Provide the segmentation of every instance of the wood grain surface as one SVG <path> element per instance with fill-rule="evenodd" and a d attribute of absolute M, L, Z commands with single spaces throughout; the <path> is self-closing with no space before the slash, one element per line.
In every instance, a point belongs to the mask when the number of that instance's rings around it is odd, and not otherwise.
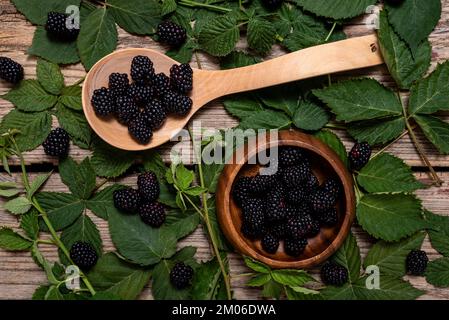
<path fill-rule="evenodd" d="M 35 27 L 22 16 L 8 0 L 0 0 L 0 55 L 12 58 L 24 65 L 26 78 L 35 78 L 36 58 L 29 56 L 26 52 L 31 43 Z M 28 253 L 12 253 L 0 249 L 0 299 L 29 299 L 38 285 L 47 283 L 45 275 L 33 261 Z M 444 182 L 443 187 L 420 190 L 418 194 L 426 208 L 439 214 L 449 215 L 449 156 L 441 156 L 419 133 L 419 140 L 424 145 L 429 158 Z M 444 0 L 442 18 L 430 38 L 433 48 L 432 57 L 432 70 L 438 62 L 449 60 L 449 0 Z M 235 126 L 238 121 L 227 114 L 220 100 L 209 103 L 196 114 L 193 120 L 201 120 L 204 128 L 226 128 Z M 236 299 L 249 299 L 260 298 L 260 290 L 245 287 L 246 278 L 238 275 L 248 272 L 239 255 L 232 254 L 230 259 L 233 289 Z M 388 150 L 388 151 L 400 157 L 415 169 L 417 178 L 426 183 L 430 182 L 428 175 L 408 136 L 406 136 Z M 373 68 L 333 75 L 334 81 L 350 77 L 369 76 L 381 81 L 388 87 L 394 84 L 384 65 Z M 148 37 L 132 36 L 119 28 L 119 49 L 133 47 L 151 48 L 160 51 L 165 50 Z M 372 27 L 373 15 L 368 15 L 353 20 L 345 26 L 345 31 L 349 37 L 368 35 L 373 32 Z M 181 242 L 180 246 L 192 245 L 198 247 L 197 258 L 201 260 L 209 259 L 211 251 L 200 227 L 197 231 Z M 418 288 L 427 292 L 421 299 L 449 299 L 449 289 L 436 288 L 426 283 L 425 279 L 412 276 L 411 281 Z M 40 147 L 25 154 L 27 164 L 33 169 L 35 164 L 56 165 L 56 161 L 45 155 L 41 146 Z M 86 75 L 83 67 L 79 64 L 64 67 L 63 71 L 67 84 L 73 83 Z M 93 215 L 91 216 L 101 232 L 106 252 L 114 250 L 108 231 L 107 223 Z M 374 241 L 357 226 L 353 226 L 353 231 L 364 256 Z M 56 172 L 43 188 L 47 191 L 68 191 Z M 203 69 L 214 70 L 218 69 L 217 59 L 199 53 L 199 58 Z M 17 219 L 0 209 L 0 224 L 15 228 L 19 227 Z M 89 151 L 72 146 L 70 155 L 78 160 L 90 155 Z M 42 249 L 48 259 L 57 260 L 57 251 L 52 247 L 43 245 Z M 12 106 L 9 102 L 0 99 L 0 118 L 10 111 Z M 423 245 L 431 260 L 440 257 L 431 247 L 427 239 Z M 168 143 L 158 149 L 165 161 L 169 160 L 168 152 L 173 144 Z M 344 131 L 335 131 L 343 140 L 348 149 L 353 142 Z M 15 173 L 11 176 L 1 173 L 0 180 L 20 180 L 19 174 Z M 135 175 L 130 175 L 119 181 L 128 184 L 135 185 L 136 179 Z M 152 299 L 150 288 L 146 287 L 140 299 Z M 275 48 L 268 59 L 285 54 L 281 49 Z M 0 95 L 5 93 L 11 88 L 3 82 L 0 82 Z M 247 45 L 243 40 L 238 43 L 238 48 L 243 48 Z M 18 164 L 18 160 L 13 158 L 11 164 Z M 187 154 L 184 160 L 188 163 L 190 159 Z M 449 121 L 449 115 L 445 114 L 444 118 Z M 192 61 L 192 66 L 197 67 L 196 63 Z"/>

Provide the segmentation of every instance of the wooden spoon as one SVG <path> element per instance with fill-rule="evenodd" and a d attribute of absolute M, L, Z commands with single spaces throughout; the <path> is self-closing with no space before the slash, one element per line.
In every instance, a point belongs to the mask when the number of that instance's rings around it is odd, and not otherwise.
<path fill-rule="evenodd" d="M 105 57 L 96 63 L 86 76 L 82 94 L 83 108 L 86 117 L 93 130 L 104 140 L 115 147 L 126 150 L 134 151 L 150 149 L 158 146 L 168 141 L 178 133 L 189 121 L 194 114 L 203 106 L 214 99 L 230 94 L 263 88 L 322 75 L 379 65 L 383 63 L 382 58 L 375 35 L 368 35 L 308 48 L 257 64 L 245 67 L 227 70 L 206 70 L 194 69 L 193 80 L 193 90 L 190 95 L 193 101 L 192 111 L 185 117 L 169 117 L 163 126 L 155 132 L 150 142 L 145 145 L 137 143 L 129 134 L 126 126 L 122 125 L 113 117 L 105 118 L 98 117 L 95 113 L 91 104 L 92 95 L 94 90 L 103 86 L 107 87 L 109 75 L 114 72 L 129 73 L 132 58 L 137 55 L 146 55 L 153 61 L 156 71 L 168 74 L 171 66 L 177 62 L 161 53 L 150 49 L 138 48 L 119 50 Z"/>

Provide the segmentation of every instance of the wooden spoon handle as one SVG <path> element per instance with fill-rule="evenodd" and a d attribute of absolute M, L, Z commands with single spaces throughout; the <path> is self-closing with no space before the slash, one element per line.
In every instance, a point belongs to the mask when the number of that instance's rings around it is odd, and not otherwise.
<path fill-rule="evenodd" d="M 245 67 L 227 70 L 215 71 L 195 70 L 194 80 L 198 78 L 199 82 L 204 83 L 206 87 L 201 88 L 202 92 L 200 99 L 202 104 L 224 95 L 263 88 L 298 80 L 344 71 L 380 65 L 383 61 L 378 45 L 378 41 L 375 35 L 358 37 L 308 48 L 257 64 Z"/>

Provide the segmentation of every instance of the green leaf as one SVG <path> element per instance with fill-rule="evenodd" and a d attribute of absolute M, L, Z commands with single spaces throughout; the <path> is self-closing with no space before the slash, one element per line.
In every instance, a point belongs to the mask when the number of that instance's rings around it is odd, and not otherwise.
<path fill-rule="evenodd" d="M 160 184 L 160 193 L 158 201 L 163 204 L 172 208 L 178 208 L 175 197 L 176 197 L 176 193 L 173 187 L 168 184 L 168 183 L 161 181 Z"/>
<path fill-rule="evenodd" d="M 15 138 L 19 148 L 22 151 L 29 151 L 34 149 L 38 146 L 41 145 L 51 131 L 51 127 L 52 121 L 51 116 L 48 112 L 30 113 L 22 112 L 16 109 L 12 109 L 7 115 L 3 117 L 0 127 L 0 131 L 4 132 L 10 129 L 17 129 L 21 131 Z"/>
<path fill-rule="evenodd" d="M 212 164 L 203 164 L 202 166 L 203 172 L 204 184 L 207 189 L 209 193 L 215 193 L 219 178 L 224 168 L 224 164 L 210 163 Z"/>
<path fill-rule="evenodd" d="M 12 2 L 16 7 L 18 11 L 25 15 L 28 20 L 34 24 L 41 25 L 45 25 L 47 18 L 47 13 L 51 11 L 61 12 L 65 12 L 67 6 L 71 5 L 80 6 L 80 0 L 43 0 L 38 2 L 26 0 L 12 0 Z"/>
<path fill-rule="evenodd" d="M 164 16 L 176 11 L 177 7 L 177 5 L 176 0 L 163 0 L 162 2 L 161 15 Z"/>
<path fill-rule="evenodd" d="M 376 145 L 382 145 L 396 138 L 404 132 L 405 128 L 405 122 L 403 116 L 399 117 L 394 117 L 386 119 L 367 121 L 353 122 L 348 125 L 348 133 L 355 139 L 360 142 L 366 142 L 373 146 Z"/>
<path fill-rule="evenodd" d="M 36 27 L 36 29 L 32 43 L 27 52 L 28 54 L 40 57 L 57 64 L 73 64 L 79 62 L 80 60 L 78 53 L 76 42 L 63 42 L 54 40 L 49 37 L 44 27 Z"/>
<path fill-rule="evenodd" d="M 61 127 L 66 130 L 72 139 L 75 144 L 82 148 L 87 149 L 91 143 L 92 131 L 84 115 L 80 112 L 75 111 L 66 107 L 62 104 L 58 102 L 57 107 L 56 116 Z"/>
<path fill-rule="evenodd" d="M 0 248 L 10 251 L 22 251 L 27 250 L 31 247 L 32 243 L 32 242 L 26 239 L 17 233 L 12 230 L 13 229 L 2 227 L 4 228 L 0 228 Z"/>
<path fill-rule="evenodd" d="M 59 98 L 59 102 L 63 104 L 67 107 L 76 110 L 81 111 L 82 109 L 82 102 L 81 98 L 82 88 L 78 85 L 71 85 L 73 86 L 64 87 L 61 92 L 61 96 Z"/>
<path fill-rule="evenodd" d="M 380 16 L 380 29 L 378 33 L 379 42 L 381 51 L 388 68 L 393 78 L 401 89 L 409 89 L 413 83 L 424 75 L 430 66 L 431 56 L 431 47 L 428 41 L 422 42 L 417 49 L 415 55 L 413 55 L 406 42 L 404 41 L 397 35 L 388 21 L 387 15 L 385 11 L 381 11 Z"/>
<path fill-rule="evenodd" d="M 99 60 L 108 54 L 114 51 L 116 47 L 118 38 L 116 26 L 114 20 L 105 7 L 103 8 L 99 8 L 93 11 L 84 21 L 78 37 L 77 44 L 81 60 L 87 71 Z"/>
<path fill-rule="evenodd" d="M 163 161 L 161 156 L 158 152 L 149 150 L 151 151 L 145 151 L 143 162 L 143 166 L 146 172 L 147 171 L 151 171 L 155 173 L 158 177 L 160 180 L 164 177 L 167 167 Z"/>
<path fill-rule="evenodd" d="M 357 244 L 356 239 L 351 232 L 348 235 L 348 236 L 343 244 L 334 255 L 332 259 L 336 261 L 339 264 L 343 266 L 348 270 L 350 277 L 350 282 L 356 282 L 360 276 L 361 258 L 360 254 L 360 250 Z"/>
<path fill-rule="evenodd" d="M 198 42 L 201 48 L 208 53 L 214 56 L 226 56 L 233 50 L 240 37 L 239 29 L 237 25 L 237 21 L 235 17 L 231 15 L 223 15 L 211 20 L 204 25 L 201 30 L 198 38 Z"/>
<path fill-rule="evenodd" d="M 57 97 L 46 92 L 37 80 L 22 80 L 18 86 L 12 89 L 6 94 L 2 96 L 2 98 L 14 104 L 19 110 L 29 112 L 33 112 L 42 111 L 50 108 L 54 106 L 57 101 Z"/>
<path fill-rule="evenodd" d="M 324 89 L 313 90 L 314 95 L 328 105 L 337 116 L 337 120 L 341 121 L 350 122 L 362 120 L 368 120 L 402 115 L 402 106 L 395 93 L 385 87 L 374 79 L 357 79 L 355 80 L 350 80 L 338 83 Z"/>
<path fill-rule="evenodd" d="M 294 287 L 298 287 L 302 286 L 308 282 L 315 281 L 313 277 L 309 275 L 306 271 L 302 270 L 296 270 L 285 269 L 281 270 L 273 270 L 271 274 L 272 279 L 278 283 L 287 286 Z"/>
<path fill-rule="evenodd" d="M 32 298 L 32 300 L 44 300 L 47 293 L 50 287 L 48 286 L 39 286 L 34 292 Z"/>
<path fill-rule="evenodd" d="M 409 110 L 410 114 L 430 114 L 442 110 L 449 110 L 447 102 L 449 98 L 449 60 L 444 63 L 438 65 L 434 72 L 433 72 L 426 78 L 419 81 L 411 88 L 409 103 Z"/>
<path fill-rule="evenodd" d="M 233 250 L 223 233 L 222 234 L 221 228 L 219 224 L 216 212 L 215 201 L 214 197 L 210 197 L 208 203 L 209 221 L 215 237 L 216 244 L 220 251 L 231 251 Z M 210 240 L 210 236 L 209 231 L 207 227 L 203 222 L 203 229 Z"/>
<path fill-rule="evenodd" d="M 241 118 L 249 117 L 255 113 L 263 110 L 262 106 L 253 95 L 249 94 L 243 94 L 245 95 L 240 94 L 235 96 L 227 97 L 223 102 L 226 109 L 230 114 L 236 117 Z"/>
<path fill-rule="evenodd" d="M 387 153 L 383 153 L 378 156 L 371 159 L 366 166 L 362 168 L 357 177 L 358 183 L 367 191 L 371 193 L 388 193 L 403 192 L 408 193 L 423 188 L 423 184 L 417 181 L 410 167 L 401 159 Z"/>
<path fill-rule="evenodd" d="M 318 130 L 324 127 L 329 121 L 329 115 L 326 110 L 317 104 L 311 101 L 305 100 L 307 101 L 301 101 L 293 116 L 293 124 L 297 127 L 304 130 L 312 130 L 310 131 Z"/>
<path fill-rule="evenodd" d="M 359 300 L 383 300 L 381 301 L 390 300 L 413 300 L 421 296 L 424 292 L 417 289 L 413 287 L 410 283 L 394 277 L 383 275 L 380 279 L 380 289 L 367 289 L 364 278 L 360 279 L 356 286 L 353 289 L 356 295 Z"/>
<path fill-rule="evenodd" d="M 123 186 L 115 184 L 116 185 L 109 186 L 105 188 L 99 192 L 95 193 L 93 197 L 86 201 L 86 205 L 88 209 L 92 211 L 95 215 L 105 220 L 107 220 L 110 212 L 113 211 L 118 212 L 114 205 L 113 196 L 113 192 L 123 188 Z"/>
<path fill-rule="evenodd" d="M 283 111 L 291 117 L 294 115 L 301 101 L 301 97 L 299 93 L 300 88 L 297 83 L 278 86 L 264 90 L 258 93 L 258 96 L 264 105 L 276 110 Z"/>
<path fill-rule="evenodd" d="M 155 229 L 143 223 L 138 215 L 126 215 L 112 210 L 109 214 L 109 227 L 112 240 L 119 253 L 131 262 L 142 265 L 150 265 L 158 263 L 161 259 L 169 257 L 176 251 L 177 238 L 167 228 L 163 227 L 159 229 Z"/>
<path fill-rule="evenodd" d="M 21 192 L 21 190 L 19 189 L 0 189 L 0 195 L 1 197 L 5 197 L 7 198 L 15 196 Z"/>
<path fill-rule="evenodd" d="M 441 14 L 441 0 L 429 0 L 425 1 L 417 0 L 407 0 L 397 6 L 387 4 L 386 7 L 390 23 L 392 24 L 399 36 L 407 42 L 413 53 L 415 53 L 419 44 L 429 36 L 439 21 Z"/>
<path fill-rule="evenodd" d="M 56 231 L 61 230 L 69 226 L 81 215 L 85 208 L 85 204 L 83 201 L 72 195 L 67 193 L 49 192 L 43 192 L 36 194 L 36 199 L 42 207 L 47 213 L 49 219 Z M 47 230 L 46 226 L 41 222 L 41 230 Z"/>
<path fill-rule="evenodd" d="M 201 195 L 206 192 L 207 192 L 207 189 L 199 186 L 193 186 L 191 187 L 190 187 L 184 191 L 186 194 L 192 196 L 197 197 Z"/>
<path fill-rule="evenodd" d="M 176 167 L 175 179 L 176 177 L 176 184 L 181 190 L 185 190 L 190 186 L 194 179 L 194 172 L 190 170 L 189 170 L 182 164 L 181 164 Z"/>
<path fill-rule="evenodd" d="M 27 191 L 27 196 L 30 198 L 40 189 L 49 178 L 51 176 L 52 172 L 48 172 L 50 173 L 42 174 L 38 175 L 30 184 L 30 188 L 28 192 Z"/>
<path fill-rule="evenodd" d="M 176 238 L 179 239 L 183 238 L 190 234 L 195 230 L 196 230 L 200 222 L 200 218 L 197 212 L 188 210 L 184 212 L 178 209 L 171 209 L 166 212 L 166 218 L 165 225 Z"/>
<path fill-rule="evenodd" d="M 449 257 L 449 217 L 445 216 L 438 215 L 428 211 L 425 211 L 425 216 L 430 225 L 429 229 L 427 231 L 429 235 L 430 240 L 432 247 L 444 256 Z"/>
<path fill-rule="evenodd" d="M 108 9 L 119 26 L 127 31 L 127 32 L 142 35 L 155 34 L 157 26 L 161 20 L 161 8 L 157 1 L 153 0 L 129 0 L 125 1 L 121 0 L 108 0 Z"/>
<path fill-rule="evenodd" d="M 270 274 L 262 273 L 261 274 L 257 274 L 249 279 L 246 285 L 250 287 L 260 287 L 266 285 L 270 280 L 271 282 L 272 278 Z"/>
<path fill-rule="evenodd" d="M 213 257 L 213 259 L 205 263 L 201 264 L 199 268 L 196 270 L 192 285 L 191 294 L 191 298 L 194 300 L 215 300 L 219 291 L 221 286 L 224 286 L 223 280 L 220 267 L 217 259 Z"/>
<path fill-rule="evenodd" d="M 324 0 L 296 0 L 297 3 L 306 10 L 320 16 L 336 19 L 337 20 L 351 18 L 363 14 L 366 10 L 368 6 L 373 5 L 378 1 L 374 0 L 335 0 L 331 2 Z"/>
<path fill-rule="evenodd" d="M 322 295 L 318 292 L 313 290 L 301 287 L 297 288 L 291 288 L 287 287 L 286 290 L 287 299 L 290 300 L 323 300 L 323 299 Z"/>
<path fill-rule="evenodd" d="M 181 47 L 177 48 L 173 48 L 167 51 L 166 55 L 179 62 L 180 63 L 189 63 L 191 60 L 194 52 L 197 48 L 198 46 L 194 40 L 189 38 Z"/>
<path fill-rule="evenodd" d="M 91 163 L 95 171 L 98 176 L 111 178 L 121 176 L 134 162 L 135 157 L 134 153 L 121 150 L 113 147 L 109 145 L 99 138 L 95 137 L 92 142 L 93 155 L 91 159 Z"/>
<path fill-rule="evenodd" d="M 316 139 L 317 138 L 326 144 L 332 149 L 333 149 L 343 162 L 347 168 L 349 164 L 349 163 L 346 149 L 339 137 L 331 131 L 329 130 L 322 130 L 315 134 Z"/>
<path fill-rule="evenodd" d="M 58 65 L 44 60 L 39 58 L 36 69 L 37 78 L 42 87 L 48 92 L 54 95 L 60 95 L 61 91 L 64 86 L 64 78 Z"/>
<path fill-rule="evenodd" d="M 241 120 L 239 127 L 244 130 L 249 129 L 283 129 L 289 127 L 291 123 L 290 119 L 285 113 L 281 112 L 274 111 L 268 110 L 263 110 L 265 111 L 260 111 L 253 114 Z"/>
<path fill-rule="evenodd" d="M 36 240 L 38 237 L 39 233 L 38 214 L 36 210 L 31 210 L 31 211 L 23 215 L 22 216 L 20 222 L 20 226 L 25 232 L 27 236 L 31 239 Z"/>
<path fill-rule="evenodd" d="M 266 265 L 249 257 L 245 256 L 244 259 L 245 265 L 254 271 L 255 271 L 259 273 L 270 274 L 271 272 L 271 268 Z"/>
<path fill-rule="evenodd" d="M 421 201 L 412 195 L 398 194 L 391 195 L 387 194 L 369 194 L 362 197 L 357 207 L 357 215 L 358 221 L 365 231 L 376 238 L 388 241 L 397 241 L 427 227 L 426 221 L 422 219 L 421 210 Z"/>
<path fill-rule="evenodd" d="M 383 241 L 379 241 L 371 247 L 364 261 L 364 269 L 371 265 L 377 266 L 382 274 L 388 274 L 399 278 L 405 275 L 406 271 L 405 263 L 407 255 L 409 254 L 411 250 L 420 249 L 426 233 L 420 232 L 399 242 L 391 243 Z"/>
<path fill-rule="evenodd" d="M 231 53 L 224 57 L 220 60 L 220 65 L 221 69 L 232 69 L 247 66 L 261 62 L 258 58 L 240 51 L 232 51 Z"/>
<path fill-rule="evenodd" d="M 275 42 L 276 31 L 271 22 L 258 18 L 254 18 L 249 20 L 247 31 L 247 39 L 249 47 L 257 52 L 261 54 L 265 54 L 269 52 Z"/>
<path fill-rule="evenodd" d="M 426 136 L 439 151 L 441 153 L 445 154 L 449 154 L 449 124 L 443 121 L 436 117 L 423 115 L 414 115 L 414 118 Z"/>
<path fill-rule="evenodd" d="M 427 282 L 437 287 L 449 287 L 449 258 L 444 257 L 430 262 L 427 267 L 427 270 L 425 274 Z"/>
<path fill-rule="evenodd" d="M 279 300 L 281 296 L 283 290 L 283 286 L 280 284 L 272 280 L 271 280 L 263 286 L 262 296 L 266 298 L 272 298 L 277 299 Z"/>
<path fill-rule="evenodd" d="M 124 300 L 133 300 L 137 298 L 142 291 L 144 287 L 149 281 L 151 275 L 151 271 L 131 264 L 121 259 L 115 254 L 110 252 L 102 256 L 92 270 L 88 273 L 88 277 L 94 288 L 103 292 L 114 294 Z"/>
<path fill-rule="evenodd" d="M 62 180 L 64 184 L 66 184 L 73 195 L 81 199 L 88 199 L 92 193 L 96 186 L 96 180 L 95 173 L 90 163 L 90 159 L 86 157 L 79 165 L 70 157 L 68 157 L 59 163 L 59 172 Z"/>
<path fill-rule="evenodd" d="M 28 212 L 31 207 L 31 203 L 26 197 L 22 196 L 15 198 L 6 202 L 3 206 L 4 209 L 15 215 L 19 215 Z"/>

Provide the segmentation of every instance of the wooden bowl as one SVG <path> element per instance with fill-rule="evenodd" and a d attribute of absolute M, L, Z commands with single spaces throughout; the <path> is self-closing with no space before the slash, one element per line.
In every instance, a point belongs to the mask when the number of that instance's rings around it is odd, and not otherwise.
<path fill-rule="evenodd" d="M 278 139 L 270 141 L 269 134 L 264 142 L 247 143 L 241 153 L 236 152 L 231 162 L 226 165 L 220 177 L 216 194 L 217 200 L 218 220 L 225 235 L 230 242 L 239 252 L 262 262 L 274 268 L 310 268 L 325 261 L 341 246 L 349 232 L 355 215 L 355 197 L 352 177 L 344 164 L 336 153 L 325 144 L 312 136 L 296 131 L 289 130 L 279 132 Z M 337 210 L 339 214 L 339 221 L 335 227 L 323 228 L 317 236 L 308 239 L 308 244 L 302 255 L 296 258 L 287 256 L 281 244 L 276 254 L 268 254 L 262 250 L 260 240 L 254 241 L 245 238 L 240 231 L 242 222 L 240 209 L 233 200 L 231 192 L 234 182 L 238 177 L 255 175 L 259 170 L 259 165 L 247 164 L 248 160 L 264 150 L 272 148 L 276 146 L 293 146 L 301 148 L 307 153 L 310 159 L 312 170 L 321 183 L 326 178 L 333 177 L 340 180 L 343 187 L 343 192 L 337 203 Z"/>

